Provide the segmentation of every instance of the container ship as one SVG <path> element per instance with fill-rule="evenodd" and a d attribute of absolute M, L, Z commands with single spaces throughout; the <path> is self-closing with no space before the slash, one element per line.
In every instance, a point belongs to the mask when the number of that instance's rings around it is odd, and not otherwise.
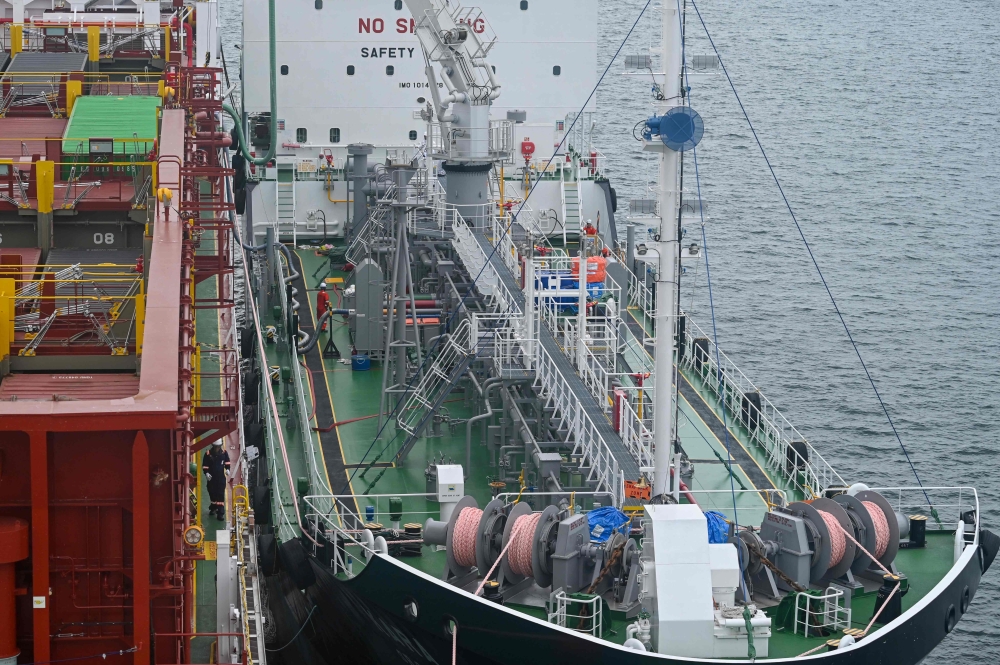
<path fill-rule="evenodd" d="M 721 71 L 721 59 L 684 48 L 694 2 L 662 10 L 663 46 L 655 52 L 621 55 L 599 70 L 597 0 L 486 0 L 475 10 L 447 0 L 245 1 L 240 62 L 224 60 L 217 3 L 92 3 L 36 10 L 17 4 L 5 29 L 0 138 L 0 428 L 0 665 L 70 661 L 157 663 L 309 663 L 739 662 L 919 663 L 964 616 L 1000 544 L 982 524 L 975 487 L 876 487 L 840 475 L 716 345 L 713 325 L 701 326 L 678 305 L 683 267 L 708 262 L 707 248 L 683 234 L 702 223 L 695 149 L 707 129 L 691 102 L 692 81 Z M 651 152 L 659 171 L 647 198 L 618 202 L 608 161 L 595 142 L 594 98 L 610 70 L 653 82 L 649 116 L 635 119 L 636 152 Z"/>

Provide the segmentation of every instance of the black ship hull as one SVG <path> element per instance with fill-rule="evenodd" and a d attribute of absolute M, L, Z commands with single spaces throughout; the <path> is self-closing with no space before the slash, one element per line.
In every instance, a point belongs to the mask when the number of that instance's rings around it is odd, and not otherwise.
<path fill-rule="evenodd" d="M 691 659 L 639 652 L 570 631 L 473 596 L 391 559 L 376 556 L 359 575 L 348 581 L 338 579 L 316 561 L 310 562 L 317 581 L 302 594 L 287 578 L 284 583 L 283 617 L 276 614 L 279 632 L 276 642 L 286 647 L 268 658 L 291 664 L 336 663 L 401 665 L 464 663 L 510 665 L 538 662 L 570 663 L 574 665 L 713 662 L 742 663 L 750 660 Z M 920 662 L 943 640 L 966 611 L 977 590 L 987 564 L 980 546 L 968 547 L 959 562 L 931 592 L 892 623 L 852 647 L 841 651 L 824 651 L 802 658 L 769 659 L 765 662 L 821 662 L 836 665 L 914 665 Z M 409 619 L 403 607 L 412 601 L 417 603 L 417 618 Z M 455 658 L 452 637 L 447 628 L 453 620 L 458 625 Z"/>

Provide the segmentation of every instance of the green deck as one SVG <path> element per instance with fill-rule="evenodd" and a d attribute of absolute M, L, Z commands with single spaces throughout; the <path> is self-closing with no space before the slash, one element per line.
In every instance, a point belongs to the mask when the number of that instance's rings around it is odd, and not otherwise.
<path fill-rule="evenodd" d="M 378 413 L 381 390 L 381 368 L 376 362 L 368 372 L 353 372 L 348 364 L 335 360 L 322 360 L 322 367 L 308 367 L 316 382 L 322 381 L 328 401 L 333 422 L 344 422 L 329 433 L 313 434 L 328 456 L 338 454 L 351 478 L 348 489 L 344 477 L 323 476 L 335 494 L 350 495 L 344 500 L 362 515 L 367 504 L 376 506 L 376 520 L 387 524 L 387 500 L 376 496 L 425 493 L 424 468 L 442 454 L 464 464 L 466 426 L 444 427 L 441 437 L 423 437 L 414 447 L 401 467 L 386 464 L 404 440 L 390 421 L 378 438 Z M 725 443 L 716 436 L 720 423 L 711 428 L 685 396 L 679 396 L 680 420 L 678 429 L 683 447 L 697 467 L 690 488 L 703 508 L 717 510 L 733 519 L 733 489 L 756 489 L 743 466 L 733 463 L 736 481 L 731 487 Z M 909 578 L 910 590 L 903 600 L 904 609 L 913 605 L 937 583 L 952 566 L 952 536 L 942 532 L 929 532 L 926 550 L 901 550 L 895 563 Z M 466 481 L 466 493 L 476 496 L 482 506 L 490 497 L 490 459 L 477 427 L 473 429 L 472 469 L 477 470 Z M 308 284 L 308 312 L 300 310 L 300 326 L 310 334 L 315 325 L 316 288 L 324 273 L 311 277 L 327 259 L 312 251 L 299 249 L 296 253 Z M 777 487 L 787 491 L 790 502 L 802 498 L 767 468 L 764 454 L 752 446 L 747 432 L 735 423 L 728 423 L 729 446 L 742 446 L 757 467 L 755 474 L 763 473 Z M 825 642 L 829 637 L 806 638 L 773 629 L 770 644 L 770 657 L 795 656 Z M 743 524 L 759 524 L 767 507 L 758 492 L 749 491 L 736 494 L 739 521 Z M 294 478 L 307 476 L 300 431 L 287 429 L 287 418 L 282 418 Z M 445 566 L 445 554 L 425 546 L 422 557 L 401 559 L 409 565 L 438 577 Z M 403 522 L 419 522 L 438 514 L 437 503 L 421 498 L 407 498 Z M 871 617 L 876 594 L 871 592 L 852 598 L 854 627 L 865 628 Z M 621 644 L 625 638 L 626 617 L 604 610 L 605 638 Z M 450 417 L 462 420 L 477 414 L 458 392 L 444 404 Z M 333 317 L 333 340 L 346 358 L 351 347 L 347 326 L 341 317 Z M 716 403 L 697 375 L 682 370 L 683 377 L 714 413 L 719 413 Z M 268 347 L 270 365 L 281 365 L 292 360 L 274 344 Z M 280 457 L 272 471 L 274 481 L 283 487 L 287 485 Z M 283 383 L 274 388 L 280 405 L 292 387 Z M 528 614 L 545 619 L 542 608 L 514 606 Z M 262 312 L 262 327 L 273 323 L 270 312 Z M 359 467 L 377 458 L 379 463 L 366 471 Z M 317 422 L 314 416 L 313 427 L 328 427 L 331 422 Z M 332 272 L 327 276 L 347 279 L 347 274 Z M 326 490 L 314 487 L 309 491 L 319 494 Z M 355 562 L 355 573 L 361 564 Z"/>

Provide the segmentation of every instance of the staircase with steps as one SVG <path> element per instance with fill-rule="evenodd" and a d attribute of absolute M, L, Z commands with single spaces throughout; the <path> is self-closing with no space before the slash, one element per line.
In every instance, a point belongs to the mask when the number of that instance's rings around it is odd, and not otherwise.
<path fill-rule="evenodd" d="M 396 185 L 389 185 L 383 197 L 379 199 L 376 206 L 370 213 L 362 228 L 352 240 L 346 255 L 347 261 L 356 266 L 362 261 L 375 239 L 387 231 L 387 220 L 390 216 L 392 205 L 396 195 Z"/>
<path fill-rule="evenodd" d="M 403 460 L 428 424 L 437 410 L 443 403 L 477 355 L 471 349 L 471 323 L 465 319 L 450 335 L 440 341 L 436 356 L 426 369 L 422 378 L 398 409 L 396 418 L 397 426 L 407 434 L 407 439 L 396 455 L 394 460 L 397 464 Z"/>
<path fill-rule="evenodd" d="M 567 237 L 578 237 L 582 228 L 582 214 L 583 204 L 579 181 L 568 181 L 562 180 L 561 185 L 562 213 L 563 227 L 563 239 L 565 244 Z"/>

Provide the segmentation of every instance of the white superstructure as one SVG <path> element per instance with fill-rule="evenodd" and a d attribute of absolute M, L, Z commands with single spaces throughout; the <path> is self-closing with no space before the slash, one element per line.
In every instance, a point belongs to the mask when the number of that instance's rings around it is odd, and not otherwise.
<path fill-rule="evenodd" d="M 372 144 L 375 149 L 367 164 L 383 163 L 388 155 L 398 158 L 424 154 L 429 126 L 420 114 L 431 100 L 420 44 L 414 32 L 416 23 L 402 0 L 309 0 L 281 4 L 277 13 L 277 45 L 278 140 L 274 166 L 256 174 L 261 180 L 250 201 L 255 229 L 274 224 L 283 237 L 324 235 L 342 237 L 351 214 L 353 194 L 344 178 L 349 144 Z M 463 8 L 469 28 L 484 42 L 497 38 L 488 60 L 505 87 L 491 109 L 494 121 L 506 119 L 510 110 L 524 113 L 514 132 L 515 154 L 508 175 L 515 182 L 524 168 L 519 145 L 527 139 L 537 146 L 534 162 L 544 165 L 597 81 L 597 0 L 481 0 L 476 7 Z M 244 0 L 242 70 L 244 111 L 253 135 L 255 118 L 269 111 L 268 25 L 266 0 Z M 554 181 L 532 194 L 533 209 L 554 211 L 560 224 L 549 223 L 553 234 L 562 234 L 564 216 L 580 227 L 580 220 L 609 217 L 604 192 L 577 193 L 571 184 L 566 207 L 567 188 Z M 562 157 L 561 170 L 571 177 Z M 589 190 L 593 181 L 579 187 Z M 448 92 L 438 83 L 442 96 Z"/>

